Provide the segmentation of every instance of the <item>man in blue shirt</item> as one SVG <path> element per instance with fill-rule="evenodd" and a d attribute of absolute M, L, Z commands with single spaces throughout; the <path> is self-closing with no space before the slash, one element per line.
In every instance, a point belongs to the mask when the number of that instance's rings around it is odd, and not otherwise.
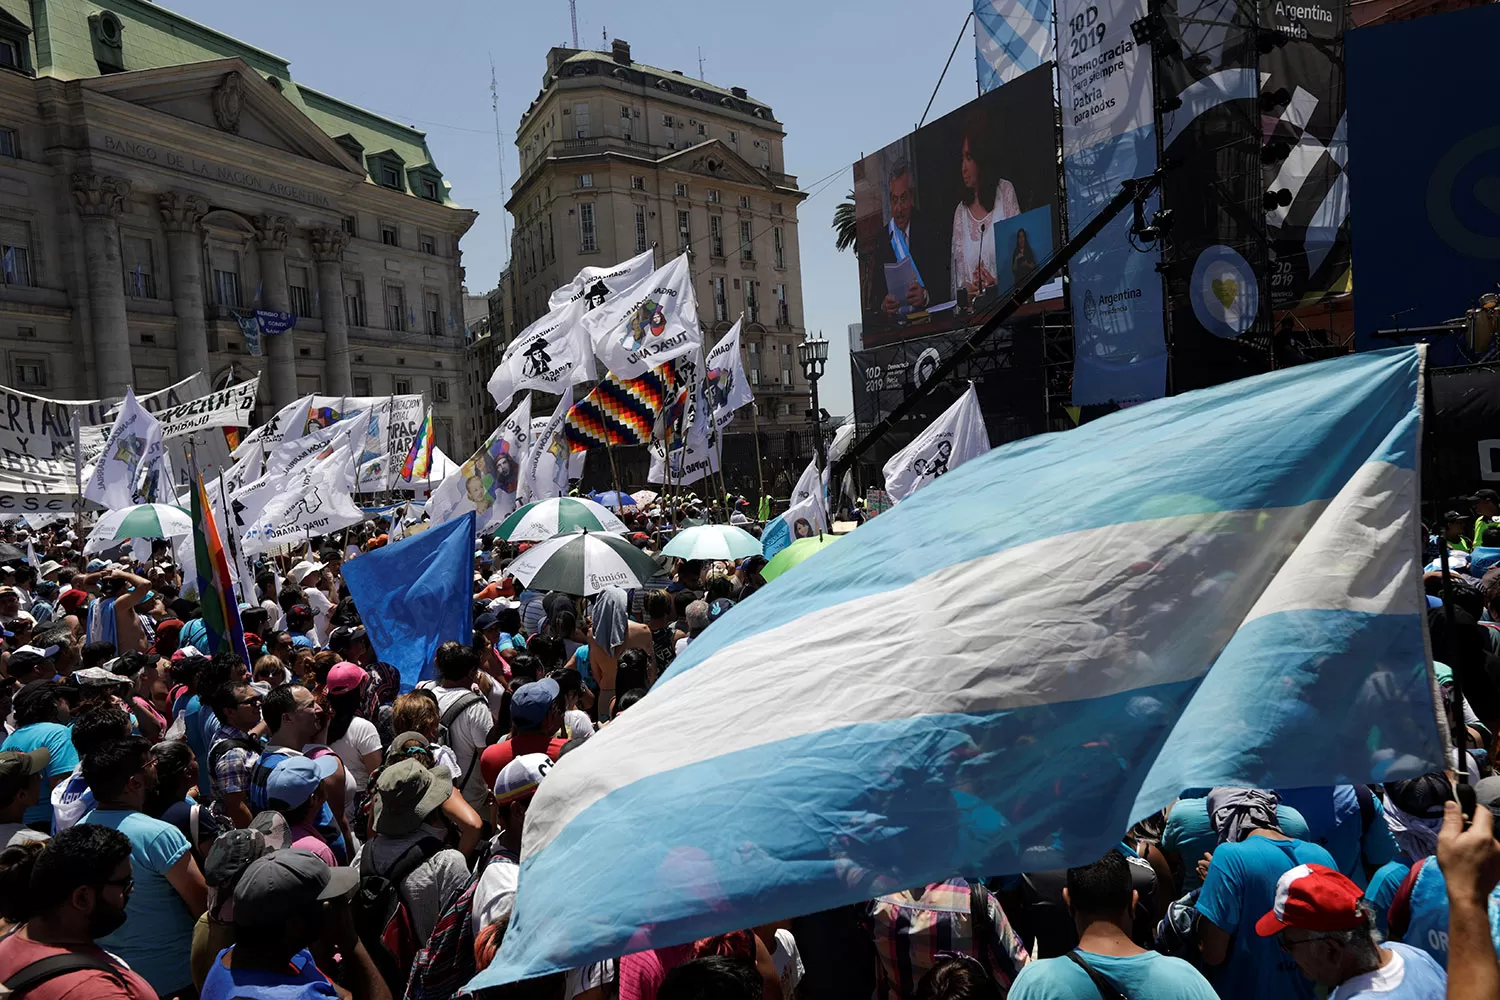
<path fill-rule="evenodd" d="M 1260 1000 L 1269 996 L 1282 1000 L 1314 1000 L 1313 984 L 1302 976 L 1291 956 L 1282 952 L 1275 941 L 1255 935 L 1253 924 L 1272 906 L 1280 876 L 1297 865 L 1313 863 L 1335 869 L 1336 863 L 1327 849 L 1289 837 L 1263 820 L 1237 831 L 1240 840 L 1223 843 L 1213 853 L 1196 907 L 1201 916 L 1198 925 L 1203 959 L 1214 970 L 1211 977 L 1222 1000 Z M 1221 790 L 1217 789 L 1210 796 L 1210 816 L 1215 812 L 1212 801 Z"/>
<path fill-rule="evenodd" d="M 1331 1000 L 1366 998 L 1384 1000 L 1444 1000 L 1447 978 L 1441 966 L 1423 951 L 1395 942 L 1378 947 L 1373 937 L 1374 909 L 1363 899 L 1360 887 L 1339 872 L 1317 864 L 1303 864 L 1283 874 L 1277 883 L 1274 906 L 1255 923 L 1256 934 L 1264 939 L 1274 937 L 1308 979 L 1329 991 Z"/>
<path fill-rule="evenodd" d="M 1102 977 L 1124 996 L 1157 1000 L 1216 1000 L 1212 987 L 1197 970 L 1182 960 L 1143 949 L 1132 941 L 1132 917 L 1139 894 L 1133 888 L 1128 863 L 1118 851 L 1111 851 L 1093 865 L 1068 870 L 1063 895 L 1079 933 L 1079 948 L 1065 956 L 1032 962 L 1023 968 L 1011 986 L 1009 1000 L 1095 1000 L 1101 995 L 1088 970 Z"/>
<path fill-rule="evenodd" d="M 71 740 L 68 725 L 71 717 L 66 691 L 63 686 L 49 680 L 30 682 L 13 698 L 13 708 L 18 728 L 0 744 L 0 749 L 28 753 L 45 746 L 50 756 L 39 802 L 26 809 L 22 820 L 26 825 L 44 832 L 50 832 L 53 812 L 51 790 L 71 774 L 80 761 Z"/>
<path fill-rule="evenodd" d="M 1338 862 L 1337 869 L 1363 888 L 1375 871 L 1396 857 L 1397 847 L 1385 819 L 1382 802 L 1364 786 L 1340 785 L 1281 790 L 1279 807 L 1291 806 L 1297 809 L 1307 822 L 1309 835 L 1303 838 L 1326 848 Z"/>

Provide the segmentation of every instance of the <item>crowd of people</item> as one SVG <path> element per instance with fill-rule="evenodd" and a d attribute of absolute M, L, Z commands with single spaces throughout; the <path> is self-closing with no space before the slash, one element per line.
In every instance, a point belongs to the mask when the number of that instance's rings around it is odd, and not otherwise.
<path fill-rule="evenodd" d="M 167 542 L 139 543 L 90 559 L 71 524 L 0 528 L 0 540 L 37 553 L 34 561 L 0 565 L 0 719 L 0 983 L 18 997 L 60 998 L 449 998 L 495 958 L 513 913 L 526 813 L 554 763 L 644 699 L 660 675 L 727 610 L 764 586 L 762 558 L 708 564 L 661 555 L 671 522 L 644 510 L 628 516 L 631 540 L 653 558 L 660 573 L 644 587 L 582 596 L 528 589 L 506 572 L 524 546 L 481 535 L 474 557 L 474 635 L 438 646 L 426 680 L 405 691 L 400 672 L 380 660 L 342 578 L 342 565 L 389 541 L 377 521 L 261 564 L 240 609 L 249 656 L 210 647 L 210 631 Z M 1499 997 L 1500 845 L 1492 835 L 1500 794 L 1490 757 L 1500 725 L 1500 569 L 1478 572 L 1489 518 L 1500 516 L 1500 497 L 1474 497 L 1477 516 L 1434 531 L 1470 548 L 1452 585 L 1430 574 L 1432 646 L 1449 713 L 1465 719 L 1470 744 L 1448 770 L 1379 786 L 1197 789 L 1133 827 L 1103 859 L 1076 869 L 997 876 L 970 871 L 850 906 L 633 954 L 494 990 L 498 995 L 555 1000 L 822 1000 L 1147 1000 Z"/>

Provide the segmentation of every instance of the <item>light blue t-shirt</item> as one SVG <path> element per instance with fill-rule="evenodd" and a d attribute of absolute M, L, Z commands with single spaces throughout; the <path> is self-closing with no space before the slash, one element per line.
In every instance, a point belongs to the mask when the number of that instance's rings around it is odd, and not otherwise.
<path fill-rule="evenodd" d="M 1185 961 L 1153 952 L 1127 957 L 1104 956 L 1080 950 L 1078 954 L 1127 997 L 1155 1000 L 1218 1000 L 1215 992 L 1203 975 Z M 1099 992 L 1086 972 L 1066 956 L 1032 962 L 1023 968 L 1013 983 L 1009 993 L 1010 1000 L 1098 1000 Z"/>
<path fill-rule="evenodd" d="M 1303 838 L 1326 848 L 1338 863 L 1338 869 L 1363 889 L 1366 885 L 1365 865 L 1378 868 L 1396 857 L 1397 847 L 1384 818 L 1383 805 L 1378 797 L 1371 796 L 1372 813 L 1368 828 L 1364 824 L 1357 791 L 1353 785 L 1339 785 L 1285 790 L 1280 792 L 1281 803 L 1278 807 L 1278 816 L 1283 807 L 1291 806 L 1301 814 L 1308 826 L 1308 836 Z"/>
<path fill-rule="evenodd" d="M 325 1000 L 333 1000 L 339 995 L 318 968 L 311 953 L 305 949 L 291 957 L 289 972 L 281 974 L 261 969 L 231 969 L 224 966 L 224 957 L 234 949 L 230 948 L 220 952 L 210 967 L 199 1000 Z"/>
<path fill-rule="evenodd" d="M 59 776 L 71 774 L 80 761 L 72 741 L 70 727 L 52 722 L 21 726 L 0 744 L 0 750 L 29 752 L 45 746 L 50 752 L 50 761 L 38 804 L 27 808 L 23 815 L 23 822 L 28 825 L 41 822 L 51 823 L 53 809 L 50 796 L 52 780 Z"/>
<path fill-rule="evenodd" d="M 1214 831 L 1208 814 L 1206 797 L 1181 798 L 1171 806 L 1160 845 L 1164 851 L 1179 853 L 1182 864 L 1183 879 L 1182 892 L 1189 892 L 1202 884 L 1196 870 L 1197 863 L 1204 853 L 1214 851 L 1218 845 L 1218 837 Z M 1277 809 L 1277 820 L 1283 834 L 1304 841 L 1308 835 L 1308 826 L 1302 815 L 1294 808 L 1279 805 Z"/>
<path fill-rule="evenodd" d="M 1446 995 L 1446 975 L 1444 970 L 1427 952 L 1399 943 L 1384 943 L 1380 947 L 1393 953 L 1393 958 L 1380 968 L 1353 978 L 1342 984 L 1330 994 L 1329 1000 L 1356 1000 L 1361 997 L 1370 1000 L 1442 1000 Z"/>
<path fill-rule="evenodd" d="M 137 811 L 94 809 L 81 822 L 110 827 L 126 835 L 131 843 L 131 865 L 134 889 L 126 908 L 126 921 L 118 930 L 96 941 L 99 946 L 119 955 L 163 997 L 193 984 L 189 962 L 195 919 L 165 875 L 190 848 L 187 838 L 175 826 Z"/>
<path fill-rule="evenodd" d="M 1383 937 L 1389 933 L 1388 911 L 1401 885 L 1410 869 L 1410 865 L 1405 860 L 1395 859 L 1381 866 L 1371 877 L 1368 885 L 1365 889 L 1365 898 L 1374 908 L 1377 928 Z"/>
<path fill-rule="evenodd" d="M 1297 865 L 1312 863 L 1334 868 L 1336 862 L 1325 848 L 1298 840 L 1279 841 L 1255 835 L 1240 843 L 1225 843 L 1216 849 L 1196 907 L 1205 919 L 1232 935 L 1226 961 L 1209 974 L 1222 1000 L 1315 1000 L 1314 984 L 1302 974 L 1292 956 L 1282 951 L 1275 937 L 1260 937 L 1254 928 L 1257 921 L 1273 908 L 1277 883 L 1281 875 Z"/>

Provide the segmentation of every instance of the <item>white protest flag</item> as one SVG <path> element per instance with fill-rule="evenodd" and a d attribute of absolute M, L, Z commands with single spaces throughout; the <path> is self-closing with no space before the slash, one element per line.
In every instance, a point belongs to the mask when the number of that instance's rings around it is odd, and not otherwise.
<path fill-rule="evenodd" d="M 320 431 L 318 436 L 334 431 L 323 446 L 302 452 L 287 466 L 278 465 L 236 498 L 242 508 L 234 516 L 246 525 L 242 541 L 243 550 L 250 554 L 267 551 L 317 534 L 325 534 L 362 521 L 365 516 L 350 496 L 360 444 L 355 432 L 363 429 L 362 421 L 342 421 Z M 306 439 L 288 444 L 304 444 Z"/>
<path fill-rule="evenodd" d="M 766 523 L 762 532 L 763 554 L 769 559 L 796 539 L 816 535 L 829 530 L 824 497 L 825 485 L 823 472 L 814 458 L 804 470 L 793 489 L 788 509 L 776 518 Z"/>
<path fill-rule="evenodd" d="M 587 314 L 612 300 L 618 293 L 634 288 L 652 272 L 653 251 L 648 251 L 611 268 L 583 268 L 570 284 L 555 290 L 549 300 L 549 311 L 524 329 L 512 340 L 486 386 L 500 409 L 509 406 L 516 392 L 530 389 L 558 395 L 567 387 L 595 379 L 596 373 L 590 342 L 580 323 Z"/>
<path fill-rule="evenodd" d="M 83 495 L 109 509 L 129 507 L 136 502 L 135 486 L 143 467 L 149 467 L 159 462 L 162 446 L 161 424 L 138 402 L 132 390 L 127 387 L 127 393 L 102 451 L 99 455 L 83 489 Z"/>
<path fill-rule="evenodd" d="M 990 445 L 975 388 L 972 382 L 965 393 L 907 446 L 888 461 L 883 468 L 887 493 L 897 502 L 960 465 L 989 451 Z"/>
<path fill-rule="evenodd" d="M 613 267 L 584 267 L 569 284 L 554 290 L 548 301 L 549 311 L 578 299 L 589 299 L 588 309 L 596 308 L 618 292 L 632 287 L 654 269 L 654 250 L 650 249 Z"/>
<path fill-rule="evenodd" d="M 712 404 L 715 425 L 721 430 L 731 422 L 734 412 L 753 401 L 753 394 L 743 366 L 740 337 L 742 320 L 737 320 L 731 329 L 707 354 L 704 381 L 704 390 Z"/>
<path fill-rule="evenodd" d="M 522 503 L 566 496 L 572 474 L 572 454 L 563 432 L 566 415 L 573 405 L 573 390 L 569 387 L 564 390 L 557 406 L 550 417 L 532 419 L 531 424 L 531 442 L 521 472 L 517 499 Z M 576 455 L 581 459 L 585 453 L 581 452 Z"/>
<path fill-rule="evenodd" d="M 482 530 L 506 517 L 515 508 L 520 472 L 531 437 L 531 394 L 527 393 L 478 450 L 455 472 L 443 479 L 433 490 L 425 508 L 431 524 L 439 524 L 470 511 L 476 511 L 476 530 Z"/>
<path fill-rule="evenodd" d="M 650 443 L 651 461 L 647 481 L 653 483 L 670 483 L 675 486 L 690 485 L 720 470 L 720 453 L 718 429 L 713 416 L 714 410 L 706 382 L 697 375 L 703 369 L 696 359 L 692 362 L 678 362 L 677 369 L 679 377 L 687 380 L 686 398 L 679 426 L 667 428 L 663 437 L 653 436 Z"/>
<path fill-rule="evenodd" d="M 585 465 L 587 451 L 576 451 L 571 454 L 568 465 L 567 476 L 568 480 L 576 480 L 582 477 Z M 552 420 L 552 416 L 534 416 L 531 423 L 531 440 L 534 444 L 539 441 L 546 440 L 544 433 Z M 569 400 L 573 399 L 571 387 L 564 393 Z M 530 502 L 525 499 L 521 499 L 521 503 Z M 524 491 L 519 497 L 525 497 Z M 523 479 L 525 474 L 523 469 Z"/>
<path fill-rule="evenodd" d="M 684 253 L 656 271 L 637 284 L 588 314 L 583 321 L 595 354 L 615 376 L 621 379 L 634 379 L 670 360 L 695 354 L 701 349 L 702 339 L 688 259 Z"/>

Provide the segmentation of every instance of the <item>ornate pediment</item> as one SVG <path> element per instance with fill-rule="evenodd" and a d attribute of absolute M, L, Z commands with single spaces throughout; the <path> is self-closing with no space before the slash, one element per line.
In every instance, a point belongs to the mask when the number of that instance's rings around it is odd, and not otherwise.
<path fill-rule="evenodd" d="M 661 165 L 693 174 L 739 184 L 765 187 L 769 188 L 771 184 L 765 174 L 753 167 L 720 140 L 714 139 L 667 156 L 661 161 Z"/>

